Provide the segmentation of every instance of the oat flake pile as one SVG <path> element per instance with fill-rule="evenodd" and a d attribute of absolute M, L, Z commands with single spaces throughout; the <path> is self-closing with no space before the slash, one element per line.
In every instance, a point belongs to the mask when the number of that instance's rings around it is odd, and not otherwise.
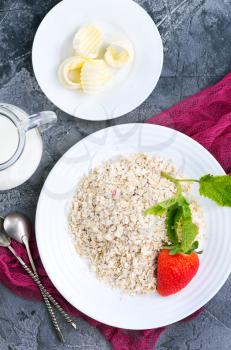
<path fill-rule="evenodd" d="M 90 267 L 96 274 L 98 278 L 105 281 L 129 294 L 148 293 L 155 291 L 156 285 L 155 271 L 156 255 L 162 244 L 162 240 L 166 240 L 165 215 L 161 217 L 153 216 L 144 216 L 143 212 L 148 207 L 173 196 L 176 190 L 174 184 L 159 175 L 163 171 L 179 177 L 172 162 L 167 162 L 159 157 L 154 158 L 146 154 L 140 153 L 118 158 L 116 161 L 108 161 L 90 171 L 88 175 L 80 181 L 73 201 L 69 218 L 70 229 L 73 235 L 77 252 L 81 255 L 89 259 Z M 194 200 L 191 207 L 194 222 L 200 227 L 202 223 L 202 212 Z M 183 188 L 186 192 L 190 189 L 187 183 Z"/>

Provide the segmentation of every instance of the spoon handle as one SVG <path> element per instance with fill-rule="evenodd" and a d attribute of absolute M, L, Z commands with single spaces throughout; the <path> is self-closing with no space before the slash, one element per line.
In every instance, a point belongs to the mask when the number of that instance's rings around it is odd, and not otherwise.
<path fill-rule="evenodd" d="M 30 269 L 24 262 L 16 253 L 14 249 L 10 246 L 8 246 L 9 249 L 19 262 L 24 269 L 31 277 L 37 285 L 39 288 L 44 300 L 46 306 L 51 318 L 51 320 L 58 335 L 61 342 L 65 342 L 65 340 L 59 326 L 55 315 L 51 305 L 46 294 L 44 292 L 44 288 L 37 274 L 33 274 L 33 273 Z"/>
<path fill-rule="evenodd" d="M 56 301 L 52 296 L 41 283 L 41 289 L 43 292 L 47 297 L 53 304 L 57 309 L 66 321 L 75 329 L 77 329 L 77 327 L 75 323 L 71 318 Z M 29 259 L 32 269 L 35 275 L 39 278 L 34 262 L 32 257 L 30 249 L 29 242 L 28 238 L 24 236 L 23 238 L 23 242 L 26 248 L 26 249 Z"/>
<path fill-rule="evenodd" d="M 52 296 L 41 283 L 41 290 L 45 293 L 48 298 L 53 304 L 64 318 L 69 324 L 71 324 L 74 329 L 78 329 L 77 328 L 76 324 L 71 318 L 63 309 L 56 301 Z M 35 275 L 36 276 L 38 276 L 37 272 Z"/>
<path fill-rule="evenodd" d="M 29 245 L 29 241 L 27 237 L 23 236 L 25 237 L 22 237 L 23 244 L 25 245 L 26 249 L 30 264 L 34 273 L 37 273 L 37 271 L 32 257 Z"/>

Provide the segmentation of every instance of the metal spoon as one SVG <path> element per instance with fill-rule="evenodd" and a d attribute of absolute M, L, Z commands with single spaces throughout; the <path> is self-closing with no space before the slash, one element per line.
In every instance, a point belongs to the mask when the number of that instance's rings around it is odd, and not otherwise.
<path fill-rule="evenodd" d="M 44 288 L 37 274 L 34 274 L 31 270 L 25 263 L 17 254 L 11 245 L 11 240 L 9 236 L 7 236 L 4 230 L 3 223 L 4 225 L 4 220 L 1 216 L 0 219 L 0 246 L 2 246 L 8 248 L 15 257 L 20 263 L 25 270 L 32 278 L 35 282 L 39 288 L 42 295 L 44 299 L 45 304 L 49 313 L 53 324 L 57 332 L 59 337 L 62 342 L 65 342 L 64 338 L 60 329 L 53 310 L 47 297 L 44 291 Z"/>
<path fill-rule="evenodd" d="M 37 271 L 30 251 L 29 242 L 30 236 L 32 232 L 32 227 L 30 222 L 28 218 L 24 215 L 20 213 L 15 212 L 10 214 L 5 217 L 3 225 L 6 232 L 10 237 L 25 245 L 29 259 L 30 263 L 35 274 L 37 275 Z M 54 305 L 64 318 L 73 328 L 77 329 L 75 322 L 71 318 L 56 301 L 44 287 L 46 295 L 49 299 Z"/>
<path fill-rule="evenodd" d="M 31 233 L 31 226 L 29 221 L 23 214 L 17 213 L 12 213 L 5 217 L 3 224 L 4 229 L 8 236 L 17 241 L 24 244 L 29 258 L 30 263 L 32 268 L 35 273 L 37 272 L 36 269 L 30 250 L 29 244 L 29 240 Z"/>

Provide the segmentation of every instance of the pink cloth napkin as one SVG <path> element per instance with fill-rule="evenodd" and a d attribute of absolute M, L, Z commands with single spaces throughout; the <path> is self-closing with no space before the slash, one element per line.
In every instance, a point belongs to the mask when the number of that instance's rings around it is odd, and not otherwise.
<path fill-rule="evenodd" d="M 231 74 L 228 74 L 222 81 L 211 87 L 195 95 L 184 100 L 177 105 L 158 115 L 148 120 L 147 123 L 153 123 L 170 127 L 180 131 L 190 136 L 196 140 L 209 150 L 218 160 L 227 172 L 231 172 L 231 154 L 230 150 L 231 144 Z M 41 280 L 46 287 L 67 312 L 77 317 L 83 318 L 98 329 L 112 345 L 115 350 L 153 350 L 157 340 L 164 328 L 153 329 L 135 332 L 123 330 L 105 325 L 86 316 L 71 306 L 56 290 L 47 276 L 40 260 L 35 240 L 32 240 L 32 250 Z M 26 275 L 20 265 L 8 250 L 4 248 L 0 248 L 0 281 L 18 295 L 27 298 L 41 300 L 40 294 L 36 286 L 28 275 Z M 13 245 L 18 254 L 29 264 L 25 250 L 20 244 L 14 242 Z"/>

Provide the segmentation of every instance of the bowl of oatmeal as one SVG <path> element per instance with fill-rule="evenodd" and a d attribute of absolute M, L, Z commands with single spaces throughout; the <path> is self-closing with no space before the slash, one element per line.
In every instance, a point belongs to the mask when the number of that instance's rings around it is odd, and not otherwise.
<path fill-rule="evenodd" d="M 93 318 L 107 324 L 122 328 L 133 329 L 146 329 L 163 326 L 177 321 L 186 317 L 201 307 L 211 299 L 221 287 L 230 273 L 231 259 L 229 252 L 231 248 L 230 232 L 231 216 L 230 208 L 220 207 L 208 199 L 200 197 L 196 185 L 182 183 L 182 191 L 190 206 L 193 222 L 198 228 L 197 240 L 204 253 L 199 257 L 200 265 L 198 272 L 186 288 L 174 295 L 164 298 L 156 292 L 156 260 L 161 248 L 168 240 L 166 236 L 165 216 L 143 215 L 146 209 L 175 195 L 177 189 L 172 182 L 160 175 L 162 171 L 178 178 L 184 177 L 198 178 L 206 174 L 223 175 L 224 171 L 210 153 L 192 139 L 174 130 L 160 126 L 144 124 L 125 124 L 104 129 L 90 135 L 76 144 L 59 160 L 50 173 L 41 192 L 36 213 L 36 237 L 41 259 L 50 278 L 58 290 L 73 306 Z"/>

